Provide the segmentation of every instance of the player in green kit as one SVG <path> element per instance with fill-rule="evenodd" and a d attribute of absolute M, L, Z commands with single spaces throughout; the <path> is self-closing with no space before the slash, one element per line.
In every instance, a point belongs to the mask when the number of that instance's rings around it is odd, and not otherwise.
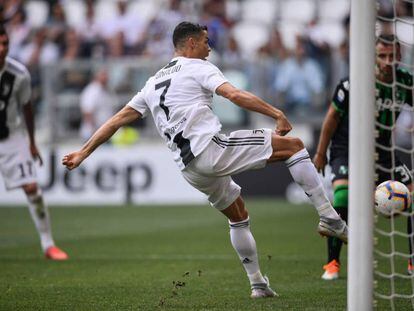
<path fill-rule="evenodd" d="M 376 140 L 376 152 L 378 156 L 376 163 L 376 185 L 383 181 L 392 179 L 402 182 L 412 191 L 412 178 L 409 170 L 395 155 L 392 146 L 392 128 L 401 111 L 403 105 L 407 104 L 413 107 L 413 75 L 398 67 L 401 57 L 399 44 L 393 35 L 381 35 L 376 41 L 376 104 L 377 116 L 376 129 L 378 133 Z M 327 160 L 327 152 L 329 144 L 330 154 L 329 161 L 332 171 L 332 179 L 334 194 L 333 206 L 343 219 L 347 221 L 348 207 L 348 165 L 349 131 L 349 92 L 350 84 L 347 77 L 337 85 L 331 104 L 325 118 L 322 128 L 316 153 L 313 160 L 318 171 L 323 173 Z M 332 280 L 339 278 L 340 264 L 340 254 L 342 242 L 335 238 L 328 238 L 328 263 L 323 267 L 325 271 L 321 279 Z M 408 216 L 407 227 L 408 234 L 412 233 L 412 219 Z M 412 257 L 411 257 L 408 264 L 408 273 L 412 274 L 414 270 Z M 412 238 L 409 241 L 409 251 L 412 256 Z"/>

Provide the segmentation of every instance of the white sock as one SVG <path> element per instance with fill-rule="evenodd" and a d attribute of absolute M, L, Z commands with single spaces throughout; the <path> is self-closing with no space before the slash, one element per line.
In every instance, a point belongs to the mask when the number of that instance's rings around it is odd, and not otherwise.
<path fill-rule="evenodd" d="M 329 218 L 339 219 L 340 217 L 333 208 L 325 192 L 321 181 L 314 165 L 311 161 L 307 150 L 304 148 L 292 156 L 287 160 L 285 162 L 290 171 L 291 174 L 296 183 L 303 189 L 315 207 L 319 215 Z"/>
<path fill-rule="evenodd" d="M 252 234 L 250 230 L 249 223 L 249 217 L 248 219 L 238 222 L 229 222 L 230 228 L 230 234 L 231 242 L 239 257 L 245 269 L 250 282 L 250 284 L 266 283 L 260 271 L 256 246 L 256 243 Z"/>
<path fill-rule="evenodd" d="M 48 248 L 55 245 L 51 233 L 49 215 L 48 209 L 43 200 L 42 194 L 40 189 L 38 189 L 37 194 L 28 196 L 28 205 L 30 214 L 37 230 L 40 238 L 42 250 L 45 252 Z"/>

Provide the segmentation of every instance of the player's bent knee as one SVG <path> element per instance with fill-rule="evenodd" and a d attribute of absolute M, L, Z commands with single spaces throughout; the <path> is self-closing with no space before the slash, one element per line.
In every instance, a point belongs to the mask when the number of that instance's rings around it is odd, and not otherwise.
<path fill-rule="evenodd" d="M 221 211 L 224 215 L 226 215 L 228 219 L 232 222 L 239 222 L 247 220 L 249 216 L 247 210 L 241 197 L 240 195 L 230 206 L 225 209 Z"/>
<path fill-rule="evenodd" d="M 291 137 L 281 136 L 274 134 L 272 136 L 272 145 L 275 150 L 285 151 L 289 151 L 293 153 L 293 154 L 303 149 L 304 145 L 301 139 L 296 137 Z"/>
<path fill-rule="evenodd" d="M 22 187 L 26 195 L 36 195 L 38 191 L 38 187 L 37 183 L 32 183 L 24 185 Z"/>
<path fill-rule="evenodd" d="M 303 144 L 302 140 L 296 137 L 291 137 L 281 136 L 274 134 L 272 137 L 272 143 L 273 153 L 271 157 L 268 162 L 273 162 L 277 161 L 286 160 L 304 148 L 304 144 Z"/>
<path fill-rule="evenodd" d="M 291 146 L 292 155 L 300 151 L 300 150 L 304 149 L 304 145 L 301 139 L 296 137 L 293 137 L 291 138 L 292 142 L 292 148 Z"/>

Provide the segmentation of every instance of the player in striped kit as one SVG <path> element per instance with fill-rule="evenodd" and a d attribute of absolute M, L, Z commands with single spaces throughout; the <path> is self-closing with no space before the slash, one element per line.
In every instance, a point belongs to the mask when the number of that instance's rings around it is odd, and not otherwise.
<path fill-rule="evenodd" d="M 30 102 L 31 91 L 30 76 L 26 68 L 21 64 L 7 56 L 8 51 L 9 39 L 4 27 L 0 24 L 0 170 L 7 189 L 22 188 L 27 196 L 30 213 L 40 237 L 42 249 L 47 259 L 58 260 L 64 260 L 68 258 L 67 254 L 56 246 L 52 237 L 48 209 L 44 202 L 41 190 L 37 182 L 36 175 L 35 160 L 43 163 L 35 143 L 34 132 L 34 124 L 32 106 Z"/>
<path fill-rule="evenodd" d="M 206 60 L 210 50 L 208 43 L 208 33 L 206 27 L 183 21 L 174 30 L 173 39 L 175 54 L 172 60 L 147 81 L 143 89 L 118 113 L 104 124 L 80 150 L 64 156 L 62 163 L 70 169 L 74 169 L 100 145 L 108 139 L 123 125 L 151 114 L 154 120 L 159 133 L 173 153 L 174 158 L 184 177 L 193 187 L 206 194 L 212 206 L 221 211 L 229 219 L 231 242 L 239 257 L 247 273 L 252 289 L 251 298 L 273 297 L 277 295 L 269 286 L 269 281 L 260 271 L 255 241 L 250 231 L 248 212 L 240 195 L 241 189 L 232 179 L 231 175 L 247 170 L 262 168 L 269 162 L 285 161 L 294 179 L 306 192 L 320 215 L 318 230 L 321 234 L 347 240 L 347 226 L 332 207 L 325 194 L 315 168 L 301 140 L 297 138 L 283 136 L 291 130 L 291 126 L 283 113 L 251 93 L 237 89 L 229 83 L 218 68 Z M 235 131 L 228 135 L 220 134 L 221 124 L 212 111 L 212 98 L 215 93 L 226 98 L 243 108 L 261 113 L 274 119 L 277 125 L 276 130 L 264 129 Z"/>

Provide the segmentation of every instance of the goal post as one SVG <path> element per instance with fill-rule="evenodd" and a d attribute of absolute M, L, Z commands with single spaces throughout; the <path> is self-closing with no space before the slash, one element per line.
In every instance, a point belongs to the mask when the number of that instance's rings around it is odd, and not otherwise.
<path fill-rule="evenodd" d="M 349 233 L 348 266 L 347 300 L 348 310 L 352 311 L 361 310 L 372 310 L 373 306 L 373 202 L 374 176 L 375 132 L 375 122 L 374 118 L 375 112 L 375 34 L 376 0 L 351 0 L 350 51 L 350 124 L 349 181 Z"/>

